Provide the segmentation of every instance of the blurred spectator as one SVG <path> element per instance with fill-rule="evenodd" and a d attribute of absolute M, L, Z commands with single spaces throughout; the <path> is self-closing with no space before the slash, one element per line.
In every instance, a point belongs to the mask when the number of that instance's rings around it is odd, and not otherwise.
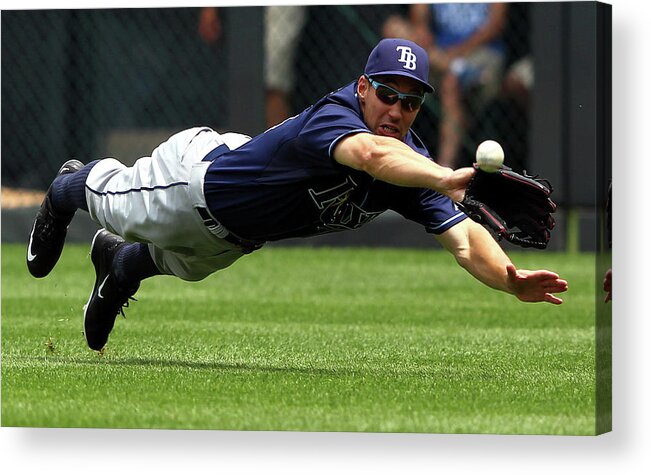
<path fill-rule="evenodd" d="M 221 39 L 222 27 L 218 8 L 214 7 L 203 7 L 200 11 L 198 30 L 200 37 L 208 44 L 212 44 L 217 42 Z"/>
<path fill-rule="evenodd" d="M 505 47 L 502 40 L 502 35 L 507 19 L 508 6 L 504 3 L 438 3 L 430 5 L 420 4 L 410 6 L 408 20 L 395 16 L 390 17 L 384 25 L 383 32 L 384 37 L 403 37 L 419 43 L 428 51 L 433 74 L 437 77 L 432 81 L 439 86 L 438 96 L 441 100 L 442 112 L 437 162 L 444 166 L 457 167 L 462 137 L 471 125 L 471 118 L 480 114 L 481 110 L 500 90 L 505 57 Z M 472 114 L 467 113 L 470 106 Z"/>
<path fill-rule="evenodd" d="M 294 85 L 295 80 L 294 61 L 298 38 L 305 23 L 306 15 L 306 6 L 283 6 L 271 5 L 266 7 L 264 15 L 265 23 L 264 43 L 265 53 L 264 78 L 265 83 L 266 105 L 265 115 L 267 127 L 275 125 L 288 118 L 292 112 L 288 96 Z M 198 32 L 206 43 L 211 44 L 220 41 L 222 30 L 218 7 L 203 7 L 200 12 Z"/>
<path fill-rule="evenodd" d="M 607 247 L 609 251 L 612 251 L 612 240 L 613 236 L 612 229 L 612 181 L 609 185 L 605 211 L 606 217 L 606 221 L 605 225 L 606 229 Z M 612 275 L 612 268 L 609 268 L 604 275 L 603 284 L 603 289 L 606 293 L 604 301 L 605 303 L 612 301 L 613 292 Z"/>
<path fill-rule="evenodd" d="M 513 62 L 508 68 L 504 76 L 499 94 L 483 107 L 477 118 L 475 126 L 470 132 L 470 137 L 477 143 L 489 139 L 497 140 L 503 146 L 508 166 L 519 172 L 527 169 L 527 162 L 529 143 L 528 139 L 530 123 L 530 105 L 532 90 L 534 83 L 534 67 L 531 55 L 527 55 Z M 461 166 L 468 166 L 475 160 L 472 154 L 461 157 L 458 163 Z"/>
<path fill-rule="evenodd" d="M 475 124 L 469 135 L 471 142 L 478 143 L 487 139 L 492 139 L 500 142 L 505 152 L 507 165 L 519 172 L 528 169 L 529 139 L 531 116 L 530 104 L 535 80 L 534 62 L 532 57 L 529 34 L 530 30 L 530 3 L 509 3 L 508 20 L 502 36 L 506 45 L 506 67 L 500 93 L 484 107 L 475 120 Z M 461 154 L 459 165 L 470 165 L 474 159 L 473 152 Z"/>
<path fill-rule="evenodd" d="M 534 67 L 532 57 L 528 55 L 514 62 L 508 69 L 503 82 L 503 94 L 508 98 L 512 99 L 515 105 L 524 111 L 528 110 L 531 92 L 534 85 Z"/>
<path fill-rule="evenodd" d="M 606 272 L 604 276 L 603 283 L 603 289 L 606 294 L 604 301 L 606 303 L 612 301 L 612 268 L 609 268 Z"/>
<path fill-rule="evenodd" d="M 265 8 L 265 67 L 264 71 L 266 94 L 266 122 L 268 127 L 278 124 L 289 117 L 292 113 L 288 96 L 294 85 L 295 79 L 294 61 L 300 33 L 306 21 L 307 12 L 305 6 L 279 6 L 271 5 Z"/>

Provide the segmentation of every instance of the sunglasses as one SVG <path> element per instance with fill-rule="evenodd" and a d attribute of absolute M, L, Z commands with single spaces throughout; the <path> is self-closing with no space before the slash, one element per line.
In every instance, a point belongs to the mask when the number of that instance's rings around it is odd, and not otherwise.
<path fill-rule="evenodd" d="M 376 96 L 382 103 L 389 105 L 393 105 L 400 99 L 402 109 L 409 112 L 417 111 L 421 106 L 425 99 L 424 95 L 410 94 L 403 93 L 391 87 L 381 83 L 373 79 L 367 75 L 365 76 L 375 90 Z"/>

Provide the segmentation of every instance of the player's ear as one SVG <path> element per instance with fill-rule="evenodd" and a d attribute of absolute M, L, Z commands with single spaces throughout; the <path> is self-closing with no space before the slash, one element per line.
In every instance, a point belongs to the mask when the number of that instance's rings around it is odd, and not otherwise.
<path fill-rule="evenodd" d="M 362 102 L 364 102 L 369 88 L 369 84 L 367 80 L 364 75 L 363 75 L 359 77 L 357 84 L 357 92 L 358 96 Z"/>

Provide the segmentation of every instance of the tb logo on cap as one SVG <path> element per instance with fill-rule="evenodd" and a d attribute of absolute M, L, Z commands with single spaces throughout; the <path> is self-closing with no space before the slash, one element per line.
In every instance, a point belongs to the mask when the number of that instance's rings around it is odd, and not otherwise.
<path fill-rule="evenodd" d="M 416 70 L 416 61 L 417 57 L 412 51 L 411 47 L 405 46 L 399 46 L 395 49 L 400 52 L 400 56 L 398 62 L 404 63 L 404 68 L 410 70 Z"/>

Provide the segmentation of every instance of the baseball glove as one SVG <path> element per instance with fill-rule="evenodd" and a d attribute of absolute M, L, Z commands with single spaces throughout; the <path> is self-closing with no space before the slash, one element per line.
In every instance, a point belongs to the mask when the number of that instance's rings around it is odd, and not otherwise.
<path fill-rule="evenodd" d="M 499 240 L 504 239 L 521 247 L 546 248 L 550 238 L 550 232 L 556 222 L 550 214 L 555 212 L 556 204 L 549 198 L 553 190 L 551 184 L 548 180 L 529 175 L 516 173 L 506 166 L 493 173 L 487 173 L 479 169 L 475 163 L 476 172 L 467 187 L 463 201 L 459 203 L 461 209 L 472 219 L 494 232 Z"/>

